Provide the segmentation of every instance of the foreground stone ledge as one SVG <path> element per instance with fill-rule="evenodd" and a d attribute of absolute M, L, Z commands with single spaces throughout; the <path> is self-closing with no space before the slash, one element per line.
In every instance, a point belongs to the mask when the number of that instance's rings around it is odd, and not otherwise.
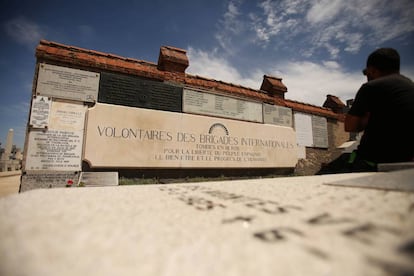
<path fill-rule="evenodd" d="M 59 188 L 34 190 L 0 199 L 0 275 L 354 275 L 413 275 L 412 249 L 414 238 L 414 193 L 361 188 L 331 186 L 323 183 L 372 175 L 376 173 L 351 174 L 315 176 L 163 185 L 94 187 L 74 189 Z"/>

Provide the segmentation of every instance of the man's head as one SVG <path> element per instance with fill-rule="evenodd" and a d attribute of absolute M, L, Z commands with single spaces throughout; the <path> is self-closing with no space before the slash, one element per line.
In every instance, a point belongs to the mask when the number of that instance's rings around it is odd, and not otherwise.
<path fill-rule="evenodd" d="M 367 60 L 367 65 L 363 72 L 367 77 L 369 81 L 390 74 L 399 73 L 400 67 L 400 57 L 398 53 L 395 49 L 391 48 L 379 48 L 370 54 Z"/>

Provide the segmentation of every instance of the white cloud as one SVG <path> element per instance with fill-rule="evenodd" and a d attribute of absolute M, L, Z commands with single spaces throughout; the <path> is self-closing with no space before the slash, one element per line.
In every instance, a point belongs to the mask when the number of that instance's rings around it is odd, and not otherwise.
<path fill-rule="evenodd" d="M 308 11 L 306 15 L 306 20 L 311 23 L 318 23 L 330 21 L 332 19 L 338 14 L 343 6 L 344 1 L 340 0 L 320 0 L 322 1 L 318 1 L 314 2 L 310 9 Z"/>
<path fill-rule="evenodd" d="M 7 34 L 17 42 L 26 46 L 33 50 L 33 45 L 36 45 L 39 41 L 39 40 L 43 38 L 46 32 L 37 24 L 31 21 L 24 17 L 20 16 L 12 19 L 4 24 L 5 30 Z"/>
<path fill-rule="evenodd" d="M 342 52 L 357 53 L 364 46 L 374 47 L 385 42 L 401 37 L 414 31 L 414 0 L 400 0 L 391 4 L 386 0 L 350 0 L 346 1 L 338 0 L 282 0 L 278 1 L 264 0 L 258 4 L 258 10 L 250 10 L 246 17 L 243 13 L 243 6 L 237 1 L 237 7 L 229 4 L 229 8 L 223 16 L 225 19 L 219 25 L 219 30 L 216 36 L 225 50 L 239 47 L 238 43 L 246 41 L 246 35 L 254 35 L 254 39 L 248 39 L 249 43 L 259 45 L 263 48 L 267 48 L 270 44 L 273 48 L 294 48 L 295 52 L 302 53 L 308 57 L 324 48 L 332 59 L 338 58 Z"/>
<path fill-rule="evenodd" d="M 231 83 L 248 87 L 255 89 L 259 89 L 261 84 L 261 80 L 263 77 L 263 73 L 259 70 L 252 73 L 248 76 L 242 76 L 240 72 L 229 63 L 226 59 L 219 57 L 214 53 L 210 53 L 190 47 L 187 51 L 188 56 L 190 65 L 186 72 L 190 74 L 197 75 L 204 77 Z"/>
<path fill-rule="evenodd" d="M 190 66 L 186 72 L 191 74 L 223 81 L 256 89 L 260 88 L 264 74 L 281 77 L 283 82 L 287 86 L 288 92 L 284 95 L 287 99 L 320 106 L 324 103 L 327 94 L 336 95 L 345 103 L 347 99 L 353 98 L 361 85 L 365 80 L 364 76 L 360 73 L 345 73 L 338 63 L 334 61 L 325 61 L 321 64 L 309 62 L 288 62 L 283 64 L 279 64 L 277 68 L 283 68 L 283 70 L 271 69 L 265 73 L 261 68 L 256 68 L 246 75 L 243 75 L 225 59 L 221 58 L 214 54 L 192 48 L 189 48 L 187 53 L 189 57 Z"/>
<path fill-rule="evenodd" d="M 328 61 L 320 64 L 309 62 L 289 62 L 283 65 L 284 70 L 280 74 L 283 80 L 283 83 L 287 86 L 288 91 L 285 95 L 286 98 L 293 100 L 316 105 L 321 106 L 326 99 L 326 95 L 330 94 L 337 96 L 345 103 L 347 99 L 354 98 L 355 95 L 362 83 L 366 81 L 362 73 L 350 73 L 343 71 L 341 67 L 336 62 Z"/>
<path fill-rule="evenodd" d="M 230 54 L 234 54 L 235 50 L 233 49 L 235 48 L 232 42 L 232 37 L 240 34 L 244 29 L 244 22 L 238 18 L 240 14 L 238 7 L 240 5 L 239 1 L 232 0 L 228 3 L 226 11 L 223 16 L 223 18 L 219 23 L 220 26 L 218 31 L 215 36 L 216 39 L 220 45 L 226 52 Z"/>

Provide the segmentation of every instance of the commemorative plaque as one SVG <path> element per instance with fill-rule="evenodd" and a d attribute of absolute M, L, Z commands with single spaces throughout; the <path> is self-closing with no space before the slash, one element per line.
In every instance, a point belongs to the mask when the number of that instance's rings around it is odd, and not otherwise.
<path fill-rule="evenodd" d="M 49 125 L 46 131 L 33 130 L 28 133 L 28 146 L 25 169 L 28 170 L 49 170 L 76 171 L 81 169 L 81 158 L 85 118 L 87 107 L 82 104 L 77 104 L 72 102 L 60 101 L 52 101 L 50 112 Z"/>
<path fill-rule="evenodd" d="M 263 122 L 262 113 L 262 104 L 224 96 L 201 92 L 188 89 L 184 89 L 183 94 L 183 111 L 187 113 L 192 113 L 196 114 L 209 115 L 227 118 L 256 122 Z"/>
<path fill-rule="evenodd" d="M 311 115 L 300 113 L 295 112 L 294 115 L 294 121 L 297 141 L 298 145 L 302 146 L 311 147 L 313 146 L 312 122 L 312 118 Z"/>
<path fill-rule="evenodd" d="M 279 106 L 267 104 L 263 104 L 263 115 L 264 123 L 271 124 L 279 125 L 283 126 L 292 127 L 292 111 L 290 108 Z"/>
<path fill-rule="evenodd" d="M 119 106 L 98 103 L 93 107 L 89 108 L 84 148 L 84 159 L 93 168 L 182 168 L 291 168 L 295 166 L 297 161 L 297 154 L 295 133 L 292 128 L 279 126 L 189 114 Z"/>
<path fill-rule="evenodd" d="M 99 73 L 70 68 L 42 63 L 39 66 L 36 93 L 39 95 L 47 96 L 55 98 L 66 99 L 88 102 L 92 102 L 96 101 L 98 92 L 100 75 Z"/>
<path fill-rule="evenodd" d="M 32 106 L 31 110 L 30 121 L 29 123 L 31 127 L 36 128 L 47 128 L 49 123 L 49 116 L 51 105 L 52 102 L 50 98 L 42 96 L 34 96 L 32 102 Z"/>
<path fill-rule="evenodd" d="M 85 115 L 88 107 L 82 104 L 78 104 L 62 101 L 53 101 L 50 113 L 50 124 L 49 128 L 52 129 L 62 130 L 69 131 L 83 131 L 85 122 Z"/>
<path fill-rule="evenodd" d="M 178 112 L 182 112 L 182 87 L 176 86 L 166 83 L 147 80 L 137 77 L 111 73 L 101 73 L 101 78 L 98 98 L 98 102 L 112 104 L 134 107 L 138 107 L 152 109 Z"/>
<path fill-rule="evenodd" d="M 313 145 L 315 147 L 324 148 L 328 148 L 328 138 L 327 123 L 327 119 L 324 117 L 312 115 L 312 125 Z"/>
<path fill-rule="evenodd" d="M 33 131 L 29 132 L 28 145 L 25 169 L 28 170 L 50 170 L 73 171 L 77 171 L 81 169 L 81 158 L 83 135 L 83 131 L 46 130 L 48 131 Z"/>

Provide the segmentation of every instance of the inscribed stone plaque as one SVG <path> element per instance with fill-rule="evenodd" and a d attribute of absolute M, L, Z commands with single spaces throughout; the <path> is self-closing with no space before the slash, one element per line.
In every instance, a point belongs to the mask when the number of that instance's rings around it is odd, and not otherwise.
<path fill-rule="evenodd" d="M 93 167 L 156 168 L 224 168 L 253 168 L 274 168 L 278 167 L 287 168 L 295 167 L 297 160 L 297 152 L 295 134 L 292 128 L 272 125 L 268 125 L 180 113 L 125 107 L 98 103 L 88 111 L 87 128 L 84 150 L 84 159 Z"/>
<path fill-rule="evenodd" d="M 112 104 L 153 109 L 180 112 L 182 111 L 182 87 L 172 85 L 166 83 L 147 80 L 138 77 L 109 73 L 101 73 L 101 78 L 98 98 L 98 102 Z"/>
<path fill-rule="evenodd" d="M 201 92 L 188 89 L 184 89 L 183 94 L 183 111 L 187 113 L 191 113 L 208 115 L 256 122 L 263 122 L 262 113 L 262 104 L 224 96 Z"/>
<path fill-rule="evenodd" d="M 264 123 L 292 127 L 292 111 L 290 108 L 279 106 L 267 104 L 263 104 L 263 115 Z"/>
<path fill-rule="evenodd" d="M 79 178 L 79 173 L 75 171 L 46 171 L 48 172 L 40 171 L 28 171 L 22 175 L 21 179 L 20 192 L 24 192 L 29 190 L 38 189 L 43 188 L 41 189 L 54 188 L 62 188 L 67 186 L 68 180 L 72 180 L 73 183 L 77 183 Z"/>
<path fill-rule="evenodd" d="M 81 158 L 83 135 L 83 131 L 75 131 L 55 130 L 49 129 L 46 131 L 30 131 L 28 134 L 28 147 L 26 157 L 26 161 L 25 170 L 51 170 L 72 171 L 81 170 Z"/>
<path fill-rule="evenodd" d="M 118 180 L 118 172 L 81 172 L 80 178 L 79 181 L 79 186 L 93 187 L 108 186 L 117 186 L 119 181 Z"/>
<path fill-rule="evenodd" d="M 84 129 L 85 119 L 85 114 L 87 110 L 87 106 L 82 104 L 78 104 L 61 101 L 53 101 L 52 103 L 50 120 L 50 124 L 49 128 L 54 129 L 70 131 L 79 131 Z"/>
<path fill-rule="evenodd" d="M 92 102 L 96 101 L 98 92 L 100 75 L 99 73 L 70 68 L 41 63 L 39 69 L 36 93 L 39 95 L 49 96 L 55 98 L 76 100 L 86 102 Z"/>
<path fill-rule="evenodd" d="M 312 125 L 313 143 L 313 147 L 326 148 L 328 148 L 328 136 L 327 123 L 327 119 L 324 117 L 312 115 Z"/>
<path fill-rule="evenodd" d="M 312 123 L 312 120 L 311 115 L 300 113 L 295 112 L 294 115 L 294 121 L 296 133 L 296 136 L 298 145 L 303 146 L 312 147 L 313 145 Z"/>
<path fill-rule="evenodd" d="M 29 124 L 34 128 L 47 128 L 49 124 L 49 115 L 52 101 L 48 97 L 40 96 L 34 96 L 32 102 L 30 120 Z"/>

